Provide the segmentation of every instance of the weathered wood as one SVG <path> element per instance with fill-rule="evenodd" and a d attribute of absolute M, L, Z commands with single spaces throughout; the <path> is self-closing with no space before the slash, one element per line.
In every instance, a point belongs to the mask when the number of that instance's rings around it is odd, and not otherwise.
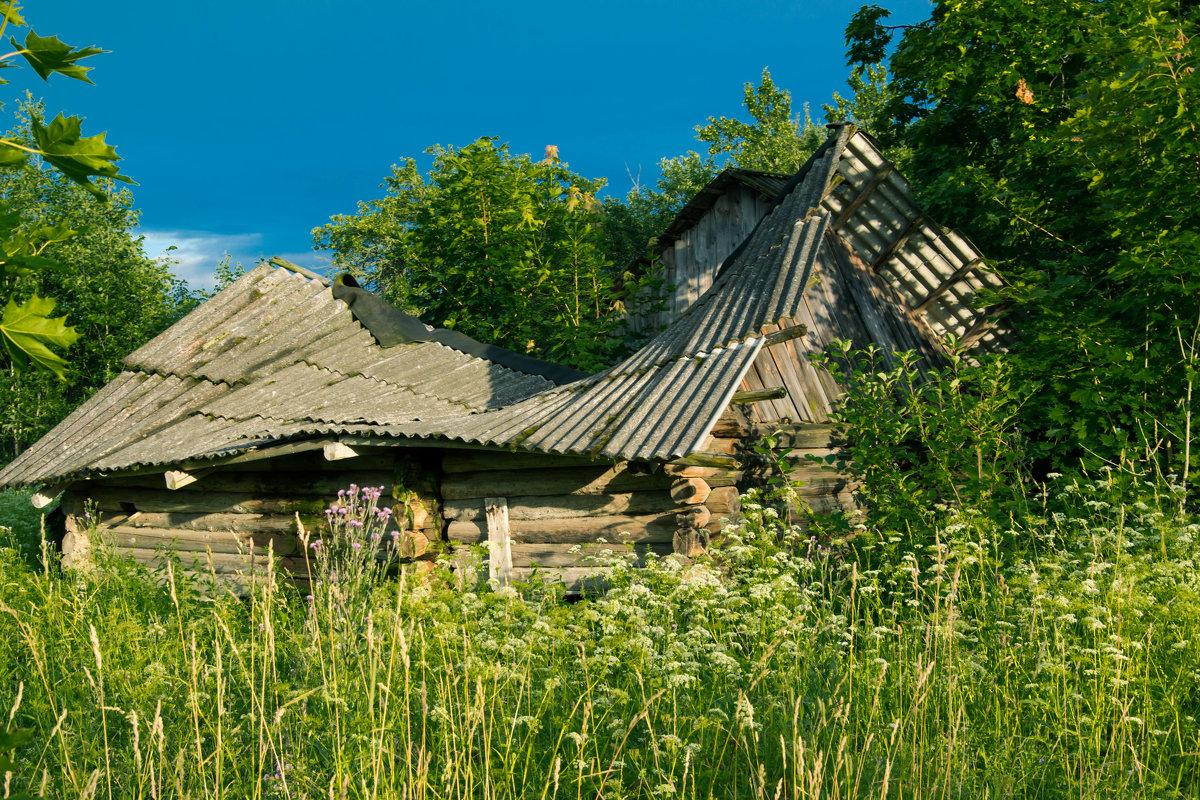
<path fill-rule="evenodd" d="M 745 409 L 735 406 L 729 406 L 720 416 L 710 432 L 711 436 L 718 438 L 726 438 L 738 440 L 743 439 L 750 429 L 750 419 Z"/>
<path fill-rule="evenodd" d="M 717 469 L 710 467 L 691 466 L 669 463 L 664 465 L 664 470 L 669 474 L 679 477 L 693 478 L 692 477 L 706 478 L 717 473 Z"/>
<path fill-rule="evenodd" d="M 964 264 L 954 271 L 945 279 L 912 307 L 913 313 L 924 313 L 929 306 L 977 267 L 983 266 L 984 262 L 982 258 L 975 258 Z"/>
<path fill-rule="evenodd" d="M 670 496 L 675 502 L 681 504 L 702 504 L 709 495 L 710 488 L 703 478 L 693 477 L 691 478 L 678 478 L 671 487 Z"/>
<path fill-rule="evenodd" d="M 784 398 L 788 396 L 785 388 L 781 386 L 777 386 L 764 389 L 756 390 L 737 391 L 733 395 L 730 402 L 734 404 L 746 404 Z"/>
<path fill-rule="evenodd" d="M 141 489 L 133 491 L 125 487 L 90 487 L 86 494 L 96 501 L 101 511 L 123 511 L 130 505 L 135 510 L 151 512 L 219 512 L 237 514 L 279 514 L 290 515 L 297 512 L 303 515 L 323 514 L 327 504 L 324 499 L 297 497 L 263 497 L 259 495 L 229 492 L 181 491 Z M 391 497 L 385 495 L 380 498 L 380 505 L 391 505 Z"/>
<path fill-rule="evenodd" d="M 705 503 L 706 508 L 716 517 L 726 516 L 731 517 L 740 514 L 740 496 L 736 487 L 720 487 L 712 490 Z"/>
<path fill-rule="evenodd" d="M 309 497 L 323 497 L 328 503 L 337 498 L 338 491 L 345 489 L 352 483 L 362 486 L 381 486 L 390 491 L 393 483 L 391 471 L 374 470 L 352 471 L 315 474 L 279 473 L 268 471 L 248 473 L 220 471 L 203 476 L 202 480 L 180 486 L 174 491 L 187 492 L 227 492 Z M 158 489 L 163 487 L 163 475 L 141 475 L 93 480 L 80 485 L 84 487 L 112 487 L 116 486 Z"/>
<path fill-rule="evenodd" d="M 462 450 L 446 453 L 442 457 L 442 468 L 445 473 L 452 473 L 505 470 L 541 469 L 587 466 L 591 465 L 605 467 L 610 467 L 610 463 L 599 461 L 586 456 L 564 456 L 535 453 L 503 451 L 475 451 Z"/>
<path fill-rule="evenodd" d="M 199 480 L 200 472 L 189 472 L 181 470 L 169 470 L 163 473 L 166 487 L 169 490 L 177 490 L 194 483 Z"/>
<path fill-rule="evenodd" d="M 720 469 L 736 469 L 741 466 L 741 462 L 738 458 L 728 454 L 705 451 L 698 451 L 687 456 L 673 460 L 673 464 L 685 466 L 702 466 Z"/>
<path fill-rule="evenodd" d="M 63 493 L 70 484 L 70 482 L 61 482 L 56 484 L 46 487 L 36 492 L 30 497 L 30 501 L 34 508 L 39 509 L 45 508 L 53 502 L 59 495 Z"/>
<path fill-rule="evenodd" d="M 697 557 L 705 553 L 710 540 L 710 532 L 704 529 L 680 529 L 675 535 L 673 542 L 673 552 L 678 555 L 689 558 Z"/>
<path fill-rule="evenodd" d="M 105 511 L 100 514 L 99 523 L 107 528 L 121 526 L 139 528 L 175 529 L 198 531 L 226 531 L 238 533 L 295 533 L 296 529 L 294 517 L 282 515 L 172 512 L 159 513 L 146 512 Z"/>
<path fill-rule="evenodd" d="M 590 542 L 602 538 L 610 542 L 669 542 L 676 527 L 675 512 L 660 515 L 636 517 L 617 515 L 560 519 L 509 520 L 509 536 L 514 542 L 533 543 L 571 543 Z M 447 537 L 452 541 L 467 543 L 485 543 L 488 539 L 486 520 L 454 520 L 447 525 Z"/>
<path fill-rule="evenodd" d="M 835 231 L 839 230 L 849 219 L 869 198 L 874 191 L 894 170 L 894 165 L 889 162 L 885 162 L 856 195 L 843 209 L 838 216 L 830 225 L 831 229 Z"/>
<path fill-rule="evenodd" d="M 335 441 L 324 444 L 323 451 L 324 458 L 328 461 L 334 461 L 355 458 L 359 455 L 358 451 L 341 441 Z"/>
<path fill-rule="evenodd" d="M 608 542 L 587 544 L 541 543 L 512 543 L 513 567 L 521 567 L 535 565 L 547 567 L 601 566 L 619 559 L 624 560 L 630 554 L 636 555 L 635 565 L 643 565 L 645 553 L 652 552 L 661 555 L 668 555 L 672 550 L 671 543 L 625 543 Z"/>
<path fill-rule="evenodd" d="M 514 580 L 523 581 L 536 580 L 551 584 L 561 584 L 569 595 L 601 593 L 609 588 L 608 567 L 569 567 L 554 569 L 540 567 L 514 567 Z"/>
<path fill-rule="evenodd" d="M 793 324 L 785 327 L 780 326 L 779 330 L 774 331 L 765 335 L 765 346 L 770 347 L 787 341 L 805 336 L 808 332 L 807 326 L 802 324 Z"/>
<path fill-rule="evenodd" d="M 737 470 L 716 470 L 710 476 L 705 479 L 711 488 L 726 487 L 731 487 L 739 485 L 742 481 L 744 476 L 744 472 Z"/>
<path fill-rule="evenodd" d="M 410 531 L 401 535 L 399 542 L 399 554 L 401 558 L 418 559 L 425 555 L 428 551 L 430 540 L 424 533 L 417 531 Z"/>
<path fill-rule="evenodd" d="M 632 491 L 643 491 L 669 488 L 673 478 L 661 472 L 650 474 L 638 474 L 622 467 L 584 467 L 546 470 L 532 469 L 513 472 L 500 471 L 444 475 L 441 489 L 444 500 L 484 497 L 488 496 L 592 494 L 611 494 Z"/>
<path fill-rule="evenodd" d="M 545 496 L 515 496 L 507 498 L 509 520 L 566 519 L 579 517 L 621 515 L 632 516 L 670 511 L 676 506 L 667 490 L 610 494 Z M 474 498 L 445 501 L 443 511 L 445 518 L 451 520 L 472 520 L 485 518 L 483 499 Z"/>
<path fill-rule="evenodd" d="M 676 514 L 676 524 L 681 528 L 685 528 L 689 527 L 700 528 L 706 526 L 711 520 L 711 512 L 705 505 L 696 505 L 683 508 L 680 512 Z"/>
<path fill-rule="evenodd" d="M 489 581 L 495 586 L 503 587 L 509 585 L 512 575 L 513 559 L 506 499 L 502 497 L 487 497 L 485 503 L 489 550 Z"/>
<path fill-rule="evenodd" d="M 877 273 L 897 253 L 906 246 L 910 238 L 920 225 L 924 224 L 927 220 L 923 214 L 919 214 L 914 218 L 908 220 L 895 238 L 874 257 L 870 265 L 872 272 Z"/>
<path fill-rule="evenodd" d="M 789 425 L 776 425 L 760 423 L 755 425 L 752 434 L 753 438 L 760 439 L 769 435 L 776 439 L 776 446 L 781 449 L 806 448 L 827 448 L 831 446 L 833 435 L 834 426 L 827 424 Z"/>
<path fill-rule="evenodd" d="M 183 567 L 201 575 L 210 573 L 222 576 L 239 573 L 262 573 L 268 571 L 267 555 L 206 552 L 176 552 Z M 129 548 L 121 548 L 118 552 L 141 563 L 154 566 L 161 565 L 166 554 L 161 549 Z M 297 575 L 307 575 L 307 566 L 304 559 L 292 557 L 277 559 L 277 567 L 285 572 Z"/>
<path fill-rule="evenodd" d="M 112 528 L 98 528 L 101 539 L 107 544 L 125 549 L 154 549 L 160 547 L 186 552 L 211 550 L 216 553 L 238 553 L 251 552 L 265 555 L 269 546 L 274 548 L 275 553 L 282 556 L 295 554 L 300 551 L 300 545 L 295 536 L 288 534 L 272 534 L 266 533 L 240 534 L 229 531 L 202 531 L 178 529 L 162 529 L 127 526 L 120 526 Z"/>

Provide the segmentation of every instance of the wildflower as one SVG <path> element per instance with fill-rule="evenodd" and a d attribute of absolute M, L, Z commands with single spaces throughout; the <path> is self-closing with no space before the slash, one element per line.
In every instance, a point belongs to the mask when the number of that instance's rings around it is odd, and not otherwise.
<path fill-rule="evenodd" d="M 322 540 L 318 539 L 313 541 L 309 544 L 310 549 L 317 550 L 322 544 Z"/>
<path fill-rule="evenodd" d="M 355 541 L 351 545 L 353 549 L 357 551 L 362 549 L 362 544 L 359 542 Z"/>

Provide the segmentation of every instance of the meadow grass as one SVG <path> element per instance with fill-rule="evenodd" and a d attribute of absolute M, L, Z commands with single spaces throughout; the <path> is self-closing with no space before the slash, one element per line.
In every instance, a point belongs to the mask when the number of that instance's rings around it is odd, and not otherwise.
<path fill-rule="evenodd" d="M 112 556 L 88 571 L 60 571 L 53 557 L 31 563 L 17 548 L 0 551 L 0 710 L 7 730 L 27 730 L 33 738 L 18 749 L 4 791 L 53 798 L 508 798 L 1191 797 L 1200 792 L 1200 576 L 1196 524 L 1171 486 L 1061 479 L 1007 518 L 968 510 L 940 510 L 922 532 L 863 531 L 847 544 L 786 525 L 772 505 L 752 495 L 711 556 L 686 565 L 668 557 L 637 570 L 614 558 L 606 592 L 571 604 L 550 584 L 494 590 L 441 564 L 433 576 L 382 576 L 328 531 L 311 551 L 318 580 L 309 594 L 267 574 L 240 598 L 215 579 L 185 577 L 186 564 L 167 553 L 156 572 Z"/>

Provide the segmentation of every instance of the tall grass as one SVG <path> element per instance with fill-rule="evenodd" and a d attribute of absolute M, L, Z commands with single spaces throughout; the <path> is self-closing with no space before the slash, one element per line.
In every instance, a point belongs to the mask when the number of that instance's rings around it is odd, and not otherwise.
<path fill-rule="evenodd" d="M 183 577 L 186 565 L 168 555 L 155 573 L 115 557 L 88 573 L 33 567 L 10 550 L 0 554 L 0 710 L 8 729 L 32 731 L 5 789 L 56 798 L 500 798 L 1183 797 L 1200 793 L 1200 573 L 1197 569 L 1197 525 L 1167 487 L 1061 480 L 1002 524 L 993 515 L 946 510 L 916 553 L 898 535 L 836 543 L 785 525 L 771 505 L 748 497 L 744 518 L 706 560 L 685 564 L 668 557 L 638 571 L 615 559 L 606 593 L 568 605 L 553 588 L 534 585 L 496 592 L 473 580 L 463 589 L 447 563 L 432 576 L 337 580 L 319 561 L 311 596 L 268 574 L 242 599 L 213 582 Z"/>

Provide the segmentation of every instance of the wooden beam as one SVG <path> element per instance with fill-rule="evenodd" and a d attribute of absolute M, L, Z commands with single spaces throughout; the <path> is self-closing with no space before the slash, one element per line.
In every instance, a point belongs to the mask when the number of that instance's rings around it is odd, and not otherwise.
<path fill-rule="evenodd" d="M 198 471 L 190 472 L 182 470 L 169 470 L 163 473 L 166 486 L 168 490 L 177 490 L 189 485 L 193 484 L 213 470 L 207 469 Z"/>
<path fill-rule="evenodd" d="M 325 444 L 323 448 L 324 458 L 328 461 L 334 461 L 358 457 L 359 452 L 348 445 L 340 441 L 336 441 Z"/>
<path fill-rule="evenodd" d="M 984 263 L 982 258 L 975 258 L 959 267 L 947 278 L 936 287 L 923 299 L 916 305 L 911 308 L 914 313 L 923 313 L 936 299 L 944 294 L 965 277 L 970 272 Z"/>
<path fill-rule="evenodd" d="M 1012 307 L 1012 303 L 1002 303 L 992 307 L 983 313 L 967 332 L 959 340 L 960 345 L 965 348 L 971 348 L 988 330 L 992 328 L 1000 316 Z"/>
<path fill-rule="evenodd" d="M 30 501 L 34 508 L 39 509 L 45 508 L 53 502 L 70 484 L 70 482 L 61 482 L 44 488 L 35 493 L 31 496 Z"/>
<path fill-rule="evenodd" d="M 489 580 L 495 587 L 507 587 L 511 581 L 513 566 L 506 497 L 486 497 L 485 502 L 489 549 Z"/>
<path fill-rule="evenodd" d="M 875 258 L 870 265 L 872 272 L 878 273 L 882 266 L 898 252 L 906 246 L 910 238 L 927 219 L 924 214 L 919 214 L 914 218 L 909 220 L 894 240 L 885 247 Z"/>
<path fill-rule="evenodd" d="M 786 397 L 787 393 L 785 387 L 773 387 L 757 390 L 747 390 L 739 391 L 734 393 L 730 402 L 733 404 L 747 404 L 769 400 L 778 399 Z"/>
<path fill-rule="evenodd" d="M 848 220 L 866 201 L 874 190 L 894 171 L 894 165 L 887 162 L 876 172 L 853 200 L 845 207 L 831 226 L 834 231 L 839 230 Z"/>
<path fill-rule="evenodd" d="M 672 486 L 670 490 L 670 496 L 676 503 L 687 505 L 704 503 L 711 490 L 709 486 L 703 478 L 697 477 L 684 477 L 678 479 Z"/>
<path fill-rule="evenodd" d="M 783 327 L 779 330 L 768 334 L 764 337 L 766 346 L 772 346 L 778 344 L 807 335 L 808 331 L 807 326 L 802 324 L 796 324 L 789 327 Z"/>
<path fill-rule="evenodd" d="M 741 465 L 740 460 L 731 455 L 704 451 L 698 451 L 687 456 L 672 461 L 673 464 L 688 466 L 704 466 L 722 469 L 738 469 Z"/>

